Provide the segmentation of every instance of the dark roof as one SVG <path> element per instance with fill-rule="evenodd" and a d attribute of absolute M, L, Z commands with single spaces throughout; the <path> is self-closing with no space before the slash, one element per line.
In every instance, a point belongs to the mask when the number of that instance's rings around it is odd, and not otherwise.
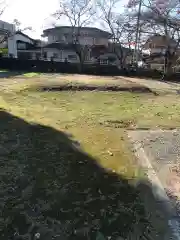
<path fill-rule="evenodd" d="M 33 44 L 28 43 L 20 40 L 17 40 L 17 43 L 25 43 L 26 45 L 26 47 L 27 48 L 23 49 L 18 48 L 18 50 L 34 50 L 37 49 L 35 50 L 39 49 L 40 49 L 40 48 Z"/>
<path fill-rule="evenodd" d="M 112 34 L 106 31 L 93 27 L 81 27 L 80 29 L 85 30 L 92 30 L 98 34 L 107 35 L 105 36 L 111 37 L 112 35 Z M 46 29 L 42 32 L 45 34 L 47 34 L 52 31 L 56 30 L 60 30 L 69 28 L 69 29 L 71 28 L 78 29 L 80 28 L 79 27 L 65 26 L 59 26 L 57 27 Z"/>
<path fill-rule="evenodd" d="M 16 35 L 17 34 L 21 35 L 33 41 L 37 41 L 33 39 L 27 35 L 20 31 L 16 31 Z"/>
<path fill-rule="evenodd" d="M 173 38 L 163 35 L 158 34 L 154 34 L 154 35 L 149 37 L 143 47 L 145 48 L 150 46 L 147 45 L 150 43 L 155 43 L 158 47 L 158 45 L 162 45 L 162 44 L 164 45 L 171 44 L 175 45 L 174 44 L 176 45 L 177 44 L 176 40 L 173 39 Z"/>

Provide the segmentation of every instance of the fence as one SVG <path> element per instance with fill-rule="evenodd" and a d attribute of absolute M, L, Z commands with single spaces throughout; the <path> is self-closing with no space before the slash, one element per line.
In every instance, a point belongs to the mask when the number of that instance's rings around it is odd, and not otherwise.
<path fill-rule="evenodd" d="M 36 60 L 26 60 L 18 59 L 4 58 L 0 58 L 0 67 L 1 69 L 5 69 L 13 71 L 34 72 L 53 73 L 51 72 L 62 73 L 71 73 L 73 74 L 78 73 L 95 75 L 114 76 L 123 76 L 136 77 L 160 79 L 162 76 L 162 72 L 156 70 L 152 70 L 144 69 L 141 68 L 137 70 L 129 69 L 120 69 L 116 66 L 112 65 L 88 64 L 84 64 L 83 68 L 81 69 L 80 70 L 80 65 L 76 63 L 69 63 L 48 61 Z M 180 79 L 180 74 L 174 74 L 171 77 L 174 79 L 172 80 L 176 80 Z"/>
<path fill-rule="evenodd" d="M 119 75 L 119 69 L 115 66 L 105 66 L 97 64 L 85 64 L 82 69 L 80 69 L 80 65 L 76 63 L 55 62 L 51 61 L 33 60 L 12 59 L 10 58 L 1 58 L 0 61 L 0 68 L 9 70 L 14 71 L 42 72 L 46 73 L 50 72 L 63 73 L 83 73 L 87 74 L 108 75 Z"/>

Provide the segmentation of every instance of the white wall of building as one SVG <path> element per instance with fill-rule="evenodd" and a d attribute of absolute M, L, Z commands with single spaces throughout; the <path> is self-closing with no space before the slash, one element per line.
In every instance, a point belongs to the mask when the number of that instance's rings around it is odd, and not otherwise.
<path fill-rule="evenodd" d="M 31 44 L 33 44 L 33 40 L 30 39 L 26 37 L 21 34 L 16 34 L 15 37 L 16 42 L 17 41 L 21 41 Z"/>
<path fill-rule="evenodd" d="M 104 38 L 94 38 L 94 42 L 93 45 L 103 45 L 108 46 L 109 40 L 110 39 Z"/>
<path fill-rule="evenodd" d="M 153 48 L 145 49 L 144 48 L 143 53 L 151 55 L 149 54 L 160 54 L 158 53 L 164 54 L 166 52 L 167 48 L 165 47 L 160 47 L 162 48 L 158 47 Z M 175 50 L 175 48 L 171 48 L 170 51 L 173 53 Z"/>
<path fill-rule="evenodd" d="M 44 51 L 47 55 L 47 59 L 46 60 L 50 61 L 53 57 L 53 61 L 64 62 L 66 58 L 69 62 L 75 62 L 73 63 L 79 62 L 79 59 L 77 54 L 76 53 L 76 52 L 69 50 L 61 50 L 49 48 L 50 49 L 47 48 L 43 49 L 43 53 Z"/>
<path fill-rule="evenodd" d="M 81 45 L 87 45 L 91 46 L 96 45 L 104 45 L 108 46 L 108 44 L 109 40 L 106 38 L 99 37 L 101 38 L 95 37 L 97 38 L 91 37 L 82 37 L 84 36 L 80 37 L 79 36 L 78 40 Z M 63 35 L 59 36 L 55 35 L 49 35 L 48 37 L 48 41 L 49 45 L 51 43 L 57 42 L 66 43 L 70 43 L 70 44 L 72 43 L 72 39 L 66 39 Z"/>
<path fill-rule="evenodd" d="M 80 35 L 78 38 L 78 42 L 82 45 L 90 45 L 88 46 L 97 45 L 108 45 L 109 40 L 107 37 L 103 37 L 95 32 L 94 31 L 93 29 L 88 29 L 90 30 L 84 30 L 86 31 L 81 30 Z M 48 39 L 48 43 L 58 42 L 65 43 L 72 43 L 75 38 L 73 39 L 72 33 L 72 29 L 66 28 L 68 29 L 63 29 L 59 31 L 58 31 L 55 29 L 47 34 Z"/>
<path fill-rule="evenodd" d="M 33 40 L 29 39 L 28 37 L 24 36 L 21 34 L 13 34 L 12 36 L 8 38 L 8 55 L 17 58 L 17 41 L 21 41 L 31 44 L 33 44 Z M 19 43 L 20 45 L 23 45 L 23 43 Z M 21 47 L 23 48 L 23 46 L 22 46 Z M 25 47 L 27 46 L 24 46 L 24 48 Z"/>
<path fill-rule="evenodd" d="M 12 36 L 8 38 L 8 52 L 9 58 L 11 56 L 15 58 L 17 58 L 17 47 L 15 35 L 12 35 Z"/>

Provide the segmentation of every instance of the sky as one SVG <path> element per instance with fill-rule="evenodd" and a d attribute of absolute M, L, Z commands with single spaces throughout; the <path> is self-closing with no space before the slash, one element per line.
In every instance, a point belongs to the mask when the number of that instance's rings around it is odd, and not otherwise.
<path fill-rule="evenodd" d="M 41 39 L 41 36 L 43 32 L 43 30 L 54 26 L 54 24 L 59 25 L 68 25 L 68 21 L 65 19 L 57 21 L 53 18 L 52 19 L 51 14 L 57 11 L 59 7 L 59 0 L 0 0 L 0 2 L 5 1 L 7 6 L 4 12 L 0 17 L 1 20 L 11 23 L 16 19 L 22 24 L 19 28 L 23 29 L 27 27 L 32 27 L 32 31 L 25 31 L 23 32 L 27 34 L 33 38 L 37 39 Z M 120 0 L 121 4 L 119 5 L 118 3 L 118 11 L 121 9 L 124 4 L 128 2 L 128 0 Z M 96 23 L 96 27 L 100 27 L 97 22 Z M 2 9 L 2 4 L 0 4 L 0 9 Z"/>
<path fill-rule="evenodd" d="M 25 33 L 30 35 L 31 37 L 36 38 L 40 38 L 41 34 L 42 34 L 43 30 L 49 27 L 52 27 L 55 22 L 55 21 L 50 15 L 55 12 L 58 8 L 58 0 L 7 0 L 6 2 L 7 6 L 5 9 L 4 13 L 0 16 L 0 19 L 7 22 L 12 23 L 14 19 L 18 19 L 18 21 L 22 24 L 21 28 L 23 29 L 23 28 L 31 26 L 32 27 L 32 31 L 26 31 Z"/>

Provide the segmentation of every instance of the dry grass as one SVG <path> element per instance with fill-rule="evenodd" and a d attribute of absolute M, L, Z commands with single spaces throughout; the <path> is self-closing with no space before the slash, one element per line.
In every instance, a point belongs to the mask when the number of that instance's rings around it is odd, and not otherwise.
<path fill-rule="evenodd" d="M 19 76 L 18 79 L 14 79 L 15 84 L 10 87 L 20 88 L 25 87 L 23 88 L 28 88 L 31 86 L 37 87 L 40 86 L 65 86 L 69 85 L 76 86 L 87 86 L 106 87 L 110 86 L 114 87 L 125 88 L 125 87 L 130 89 L 134 87 L 143 87 L 143 85 L 135 83 L 129 80 L 121 78 L 122 77 L 105 77 L 86 75 L 79 75 L 73 74 L 75 75 L 66 74 L 56 75 L 52 74 L 44 75 L 42 74 L 38 76 L 34 76 L 33 78 L 29 79 L 28 78 L 24 79 L 25 78 Z M 21 86 L 19 83 L 17 86 L 16 82 L 20 82 L 18 81 L 23 80 Z M 29 73 L 28 76 L 30 76 L 35 73 Z M 9 90 L 9 86 L 7 89 Z"/>
<path fill-rule="evenodd" d="M 28 91 L 26 85 L 26 91 L 19 91 L 19 86 L 15 86 L 18 87 L 18 92 L 14 90 L 6 93 L 2 93 L 1 107 L 5 108 L 12 113 L 23 118 L 28 121 L 38 122 L 40 124 L 47 125 L 59 130 L 64 130 L 69 132 L 80 142 L 82 147 L 90 154 L 97 158 L 100 163 L 106 168 L 122 174 L 122 169 L 126 168 L 126 162 L 128 166 L 127 176 L 132 176 L 134 174 L 129 163 L 133 157 L 127 146 L 125 129 L 152 129 L 157 128 L 168 129 L 175 128 L 180 126 L 180 119 L 179 115 L 180 109 L 178 96 L 155 96 L 151 94 L 146 95 L 142 94 L 97 92 L 57 92 L 37 92 L 33 90 Z"/>
<path fill-rule="evenodd" d="M 19 217 L 23 219 L 25 232 L 27 229 L 27 211 L 36 227 L 38 220 L 46 226 L 50 218 L 54 222 L 53 230 L 56 222 L 59 230 L 63 225 L 61 233 L 66 235 L 68 239 L 95 239 L 102 234 L 105 238 L 117 239 L 117 235 L 127 239 L 130 232 L 136 231 L 136 234 L 144 235 L 150 239 L 162 239 L 162 234 L 165 225 L 155 223 L 155 218 L 149 222 L 149 216 L 145 212 L 143 202 L 139 197 L 139 192 L 127 181 L 142 176 L 127 140 L 126 130 L 140 128 L 171 128 L 180 126 L 180 107 L 178 103 L 179 97 L 174 95 L 170 96 L 155 96 L 151 94 L 138 94 L 114 92 L 59 91 L 51 92 L 37 91 L 38 87 L 28 81 L 4 86 L 0 99 L 0 107 L 4 109 L 1 114 L 1 131 L 3 152 L 1 157 L 6 161 L 1 161 L 4 174 L 2 173 L 4 181 L 1 186 L 2 192 L 5 197 L 8 190 L 11 197 L 7 197 L 3 216 L 6 220 L 7 229 L 1 227 L 4 220 L 0 218 L 0 230 L 4 239 L 8 239 L 12 230 L 20 227 Z M 17 188 L 14 193 L 11 189 L 14 183 L 20 187 L 20 192 Z M 33 215 L 32 210 L 36 206 L 39 212 Z M 9 215 L 13 216 L 8 220 Z"/>

